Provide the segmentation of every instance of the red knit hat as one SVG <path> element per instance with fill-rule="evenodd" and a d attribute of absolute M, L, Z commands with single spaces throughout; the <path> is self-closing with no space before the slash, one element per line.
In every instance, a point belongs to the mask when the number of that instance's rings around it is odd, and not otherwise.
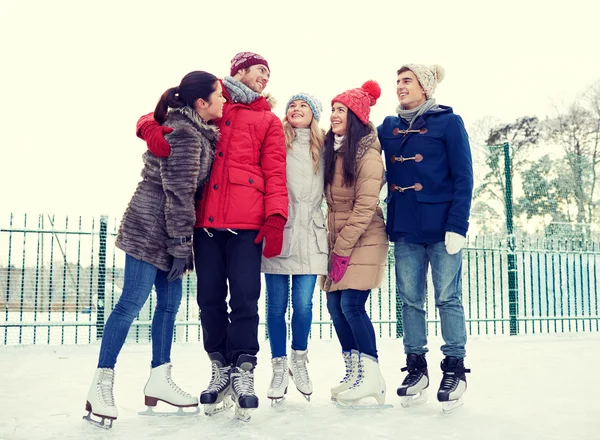
<path fill-rule="evenodd" d="M 350 89 L 334 97 L 331 102 L 332 107 L 334 102 L 339 102 L 347 107 L 359 118 L 362 123 L 366 125 L 369 121 L 370 107 L 374 105 L 381 94 L 381 89 L 377 82 L 370 80 L 362 84 L 361 88 Z"/>
<path fill-rule="evenodd" d="M 238 70 L 247 68 L 253 65 L 261 64 L 266 66 L 270 70 L 268 63 L 262 56 L 255 53 L 249 52 L 240 52 L 235 55 L 231 61 L 230 76 L 234 76 L 238 71 Z"/>

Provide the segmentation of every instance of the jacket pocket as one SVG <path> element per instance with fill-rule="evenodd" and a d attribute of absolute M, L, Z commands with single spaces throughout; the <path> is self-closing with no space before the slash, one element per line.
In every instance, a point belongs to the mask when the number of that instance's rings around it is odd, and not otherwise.
<path fill-rule="evenodd" d="M 228 188 L 226 189 L 225 218 L 228 223 L 238 224 L 261 225 L 264 223 L 264 197 L 265 187 L 264 178 L 258 174 L 245 169 L 235 168 L 229 168 L 228 173 Z"/>
<path fill-rule="evenodd" d="M 315 217 L 312 223 L 314 233 L 318 249 L 320 253 L 324 254 L 328 254 L 327 233 L 326 228 L 323 220 Z"/>
<path fill-rule="evenodd" d="M 237 168 L 229 168 L 229 181 L 234 184 L 241 185 L 251 188 L 253 188 L 259 191 L 264 194 L 265 192 L 265 187 L 264 178 L 255 173 L 254 172 Z"/>
<path fill-rule="evenodd" d="M 453 198 L 453 193 L 437 194 L 423 194 L 417 193 L 417 202 L 419 225 L 418 227 L 421 234 L 428 235 L 436 233 L 443 233 L 445 229 L 449 210 L 451 206 Z"/>

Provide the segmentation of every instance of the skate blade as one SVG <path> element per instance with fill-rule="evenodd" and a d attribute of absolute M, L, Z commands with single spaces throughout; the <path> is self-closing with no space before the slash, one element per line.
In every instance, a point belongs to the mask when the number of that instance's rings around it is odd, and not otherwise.
<path fill-rule="evenodd" d="M 270 397 L 269 398 L 271 401 L 271 407 L 277 407 L 281 405 L 285 400 L 286 399 L 285 396 L 281 396 L 283 397 L 274 398 Z"/>
<path fill-rule="evenodd" d="M 341 409 L 364 410 L 387 409 L 393 408 L 393 405 L 389 404 L 361 404 L 356 401 L 343 401 L 338 399 L 336 402 L 336 407 Z"/>
<path fill-rule="evenodd" d="M 442 410 L 444 414 L 449 414 L 455 411 L 460 408 L 464 405 L 464 403 L 461 396 L 461 398 L 452 401 L 442 402 Z"/>
<path fill-rule="evenodd" d="M 211 416 L 228 410 L 233 407 L 234 403 L 230 398 L 224 398 L 221 403 L 211 404 L 204 404 L 204 412 L 206 416 Z"/>
<path fill-rule="evenodd" d="M 187 407 L 185 408 L 193 408 L 193 411 L 185 411 L 183 407 L 178 407 L 177 411 L 166 412 L 154 411 L 152 406 L 151 408 L 149 405 L 145 411 L 138 412 L 138 415 L 147 416 L 179 416 L 183 417 L 192 416 L 199 414 L 200 410 L 199 406 Z"/>
<path fill-rule="evenodd" d="M 408 396 L 401 396 L 401 406 L 404 408 L 408 408 L 420 405 L 424 403 L 428 400 L 428 395 L 425 389 L 420 392 L 414 395 Z"/>
<path fill-rule="evenodd" d="M 112 424 L 114 419 L 110 419 L 105 417 L 99 416 L 97 417 L 102 417 L 100 421 L 95 420 L 91 417 L 93 413 L 89 412 L 88 414 L 83 416 L 82 419 L 99 428 L 106 429 L 108 429 L 107 430 L 112 428 Z M 108 421 L 108 423 L 105 422 Z"/>
<path fill-rule="evenodd" d="M 235 413 L 235 417 L 240 420 L 245 422 L 249 422 L 251 418 L 252 411 L 256 409 L 257 408 L 242 408 L 236 407 Z"/>

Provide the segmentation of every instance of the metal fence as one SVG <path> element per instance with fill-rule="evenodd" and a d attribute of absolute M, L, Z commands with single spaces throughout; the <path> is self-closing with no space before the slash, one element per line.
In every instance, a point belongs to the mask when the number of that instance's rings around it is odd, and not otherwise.
<path fill-rule="evenodd" d="M 0 221 L 0 312 L 0 344 L 71 344 L 90 343 L 102 337 L 105 320 L 119 298 L 123 283 L 124 253 L 114 247 L 117 225 L 116 219 L 41 215 L 10 216 L 8 222 Z M 470 237 L 463 252 L 463 300 L 467 321 L 467 330 L 470 335 L 518 334 L 569 332 L 599 332 L 599 318 L 598 310 L 600 243 L 580 240 L 561 240 L 508 237 Z M 397 295 L 394 272 L 393 249 L 391 245 L 384 284 L 371 293 L 367 306 L 379 337 L 396 338 L 403 336 L 401 303 Z M 196 293 L 196 277 L 192 274 L 184 277 L 184 294 L 176 322 L 175 341 L 193 342 L 201 340 Z M 310 338 L 330 339 L 334 337 L 334 331 L 326 307 L 326 295 L 317 288 L 313 300 L 313 321 Z M 131 342 L 146 342 L 150 340 L 150 325 L 156 297 L 153 292 L 131 329 L 127 340 Z M 434 303 L 431 280 L 428 276 L 427 312 L 428 332 L 435 335 L 440 332 L 439 318 Z M 268 337 L 265 324 L 265 294 L 260 301 L 261 335 Z"/>

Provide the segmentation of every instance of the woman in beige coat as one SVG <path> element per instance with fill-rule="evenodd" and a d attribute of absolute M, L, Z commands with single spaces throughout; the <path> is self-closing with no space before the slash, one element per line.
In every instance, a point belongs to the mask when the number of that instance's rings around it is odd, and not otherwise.
<path fill-rule="evenodd" d="M 379 206 L 379 195 L 384 179 L 384 167 L 381 155 L 381 148 L 375 127 L 369 121 L 370 106 L 374 105 L 381 92 L 377 82 L 367 81 L 361 88 L 351 89 L 336 96 L 332 101 L 331 128 L 325 138 L 325 192 L 328 208 L 327 222 L 330 266 L 329 275 L 322 278 L 322 287 L 327 293 L 327 306 L 340 342 L 346 366 L 346 375 L 339 385 L 331 389 L 332 399 L 337 400 L 340 405 L 355 405 L 358 400 L 367 397 L 374 397 L 380 405 L 384 405 L 386 390 L 385 382 L 379 371 L 375 332 L 364 306 L 372 289 L 377 288 L 382 282 L 387 255 L 388 241 L 382 212 Z"/>

